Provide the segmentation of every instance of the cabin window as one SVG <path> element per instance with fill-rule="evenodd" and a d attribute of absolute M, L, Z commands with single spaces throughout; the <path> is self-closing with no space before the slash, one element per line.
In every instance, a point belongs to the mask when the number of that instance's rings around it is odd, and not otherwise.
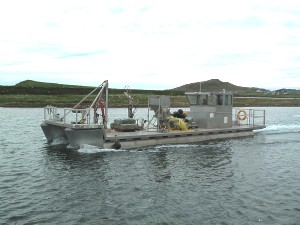
<path fill-rule="evenodd" d="M 230 95 L 225 95 L 225 105 L 232 105 L 232 96 Z"/>
<path fill-rule="evenodd" d="M 217 98 L 217 104 L 219 105 L 223 105 L 223 95 L 218 95 Z"/>
<path fill-rule="evenodd" d="M 213 106 L 216 104 L 215 101 L 215 96 L 212 94 L 208 96 L 208 105 Z"/>
<path fill-rule="evenodd" d="M 187 99 L 188 99 L 190 105 L 196 105 L 197 103 L 197 95 L 187 95 Z"/>
<path fill-rule="evenodd" d="M 208 105 L 208 95 L 200 95 L 199 97 L 200 99 L 199 98 L 200 105 Z"/>

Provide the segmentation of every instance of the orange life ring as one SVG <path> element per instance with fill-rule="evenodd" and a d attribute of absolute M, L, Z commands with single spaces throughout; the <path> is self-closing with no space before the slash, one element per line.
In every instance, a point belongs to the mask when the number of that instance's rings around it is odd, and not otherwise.
<path fill-rule="evenodd" d="M 238 111 L 237 116 L 238 120 L 246 120 L 247 119 L 247 115 L 246 111 L 242 109 L 243 110 L 239 110 L 239 113 Z"/>

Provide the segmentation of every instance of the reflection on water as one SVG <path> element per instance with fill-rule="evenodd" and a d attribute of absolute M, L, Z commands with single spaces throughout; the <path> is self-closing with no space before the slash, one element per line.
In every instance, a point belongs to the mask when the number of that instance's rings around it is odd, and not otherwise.
<path fill-rule="evenodd" d="M 156 182 L 163 182 L 167 181 L 172 178 L 171 177 L 172 175 L 171 174 L 170 167 L 168 167 L 168 165 L 167 152 L 164 150 L 160 150 L 162 151 L 154 152 L 153 153 L 148 155 L 149 162 L 149 169 L 150 175 L 151 173 L 153 177 Z"/>
<path fill-rule="evenodd" d="M 126 158 L 130 158 L 136 155 L 146 157 L 142 160 L 145 161 L 144 168 L 149 174 L 150 178 L 157 182 L 165 182 L 171 179 L 177 179 L 180 177 L 184 179 L 191 179 L 196 178 L 205 181 L 214 182 L 213 178 L 222 180 L 226 177 L 232 176 L 232 174 L 223 174 L 230 165 L 232 152 L 231 151 L 231 141 L 225 142 L 217 142 L 188 145 L 171 145 L 157 146 L 153 148 L 149 148 L 117 151 L 113 149 L 102 150 L 94 147 L 85 147 L 84 149 L 74 150 L 60 146 L 45 146 L 45 158 L 48 163 L 54 163 L 57 165 L 62 165 L 69 169 L 78 166 L 85 168 L 95 165 L 100 167 L 110 162 L 106 160 L 113 156 L 117 164 L 126 162 Z M 209 171 L 209 176 L 205 173 L 202 171 Z M 184 174 L 180 173 L 184 170 Z M 120 153 L 122 157 L 118 156 Z"/>

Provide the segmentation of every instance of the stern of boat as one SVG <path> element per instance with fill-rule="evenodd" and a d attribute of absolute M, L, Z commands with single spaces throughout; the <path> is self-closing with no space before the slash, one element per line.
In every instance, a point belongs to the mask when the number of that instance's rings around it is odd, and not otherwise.
<path fill-rule="evenodd" d="M 89 145 L 96 146 L 102 148 L 103 148 L 104 138 L 104 131 L 103 127 L 95 128 L 84 128 L 78 127 L 80 128 L 66 128 L 65 131 L 67 137 L 71 147 L 75 148 L 76 149 L 80 148 L 81 145 Z"/>
<path fill-rule="evenodd" d="M 56 141 L 59 143 L 64 144 L 69 144 L 69 141 L 67 136 L 65 132 L 65 127 L 53 125 L 52 124 L 48 124 L 45 122 L 44 121 L 41 125 L 42 130 L 46 138 L 48 143 L 52 143 Z"/>

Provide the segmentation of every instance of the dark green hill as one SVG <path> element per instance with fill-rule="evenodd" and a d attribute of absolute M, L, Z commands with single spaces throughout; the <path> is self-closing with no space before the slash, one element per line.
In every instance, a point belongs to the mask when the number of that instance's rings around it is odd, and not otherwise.
<path fill-rule="evenodd" d="M 267 92 L 269 90 L 252 87 L 245 87 L 237 86 L 228 82 L 223 82 L 218 79 L 212 79 L 210 80 L 201 82 L 197 82 L 183 85 L 170 90 L 189 92 L 196 92 L 200 91 L 200 85 L 201 87 L 201 91 L 204 92 L 220 92 L 224 90 L 229 91 L 233 93 L 245 94 L 246 93 Z"/>
<path fill-rule="evenodd" d="M 95 87 L 88 86 L 72 85 L 53 83 L 41 82 L 30 80 L 27 80 L 20 82 L 13 86 L 0 86 L 0 94 L 7 95 L 86 95 L 92 91 Z M 145 90 L 131 89 L 131 93 L 137 94 L 166 95 L 182 95 L 185 93 L 176 91 L 168 90 Z M 109 88 L 109 94 L 123 94 L 125 89 L 119 89 Z"/>
<path fill-rule="evenodd" d="M 26 80 L 21 82 L 20 82 L 15 85 L 17 87 L 25 87 L 30 88 L 34 87 L 51 88 L 93 88 L 91 87 L 75 85 L 71 85 L 61 84 L 55 83 L 41 82 L 30 80 Z"/>
<path fill-rule="evenodd" d="M 210 80 L 201 82 L 201 91 L 206 92 L 218 92 L 223 91 L 224 88 L 227 91 L 235 92 L 250 93 L 257 92 L 258 90 L 263 91 L 268 91 L 268 90 L 252 87 L 245 87 L 237 86 L 228 82 L 223 82 L 218 79 L 212 79 Z M 13 87 L 37 88 L 35 87 L 44 88 L 72 88 L 70 89 L 77 88 L 92 89 L 95 87 L 88 86 L 72 85 L 53 83 L 41 82 L 30 80 L 27 80 L 20 82 Z M 178 92 L 199 91 L 200 87 L 200 82 L 196 82 L 194 83 L 186 84 L 172 89 L 166 90 L 163 91 L 178 91 Z M 154 90 L 142 90 L 146 92 L 151 91 L 156 91 Z M 136 89 L 135 91 L 142 91 L 137 89 Z"/>
<path fill-rule="evenodd" d="M 92 91 L 95 87 L 40 82 L 29 80 L 25 80 L 13 86 L 6 86 L 0 85 L 0 107 L 43 107 L 48 104 L 49 104 L 61 107 L 72 107 L 86 95 Z M 300 106 L 299 90 L 284 89 L 271 92 L 264 89 L 237 86 L 227 82 L 223 82 L 217 79 L 210 80 L 201 82 L 201 91 L 206 92 L 220 92 L 224 89 L 227 91 L 231 91 L 234 95 L 234 106 Z M 150 90 L 132 89 L 130 92 L 136 101 L 137 106 L 142 107 L 148 107 L 148 95 L 167 95 L 171 96 L 172 107 L 185 107 L 189 105 L 183 92 L 198 92 L 200 88 L 200 82 L 196 82 L 194 83 L 186 84 L 173 89 L 163 90 Z M 124 94 L 124 90 L 109 88 L 109 92 L 110 98 L 109 102 L 110 107 L 126 107 L 128 101 Z"/>
<path fill-rule="evenodd" d="M 82 86 L 76 85 L 70 85 L 53 83 L 39 82 L 31 80 L 25 80 L 13 86 L 0 86 L 0 94 L 9 95 L 15 94 L 16 95 L 64 95 L 73 94 L 85 95 L 95 88 L 93 87 Z"/>

